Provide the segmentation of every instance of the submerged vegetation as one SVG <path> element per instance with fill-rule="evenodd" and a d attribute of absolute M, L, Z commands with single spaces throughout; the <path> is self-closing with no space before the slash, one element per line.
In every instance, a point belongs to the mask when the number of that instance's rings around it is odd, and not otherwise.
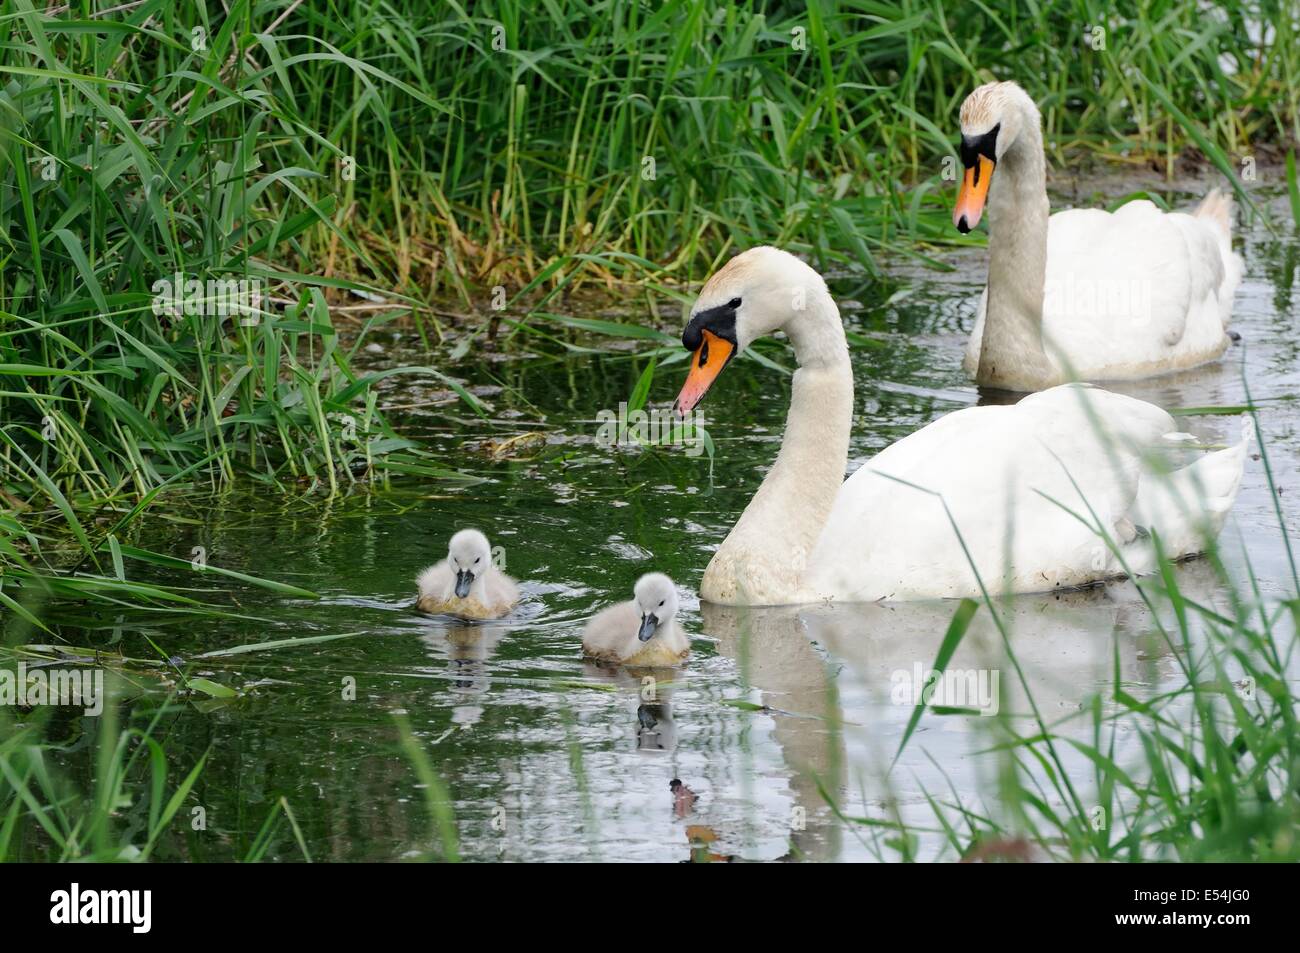
<path fill-rule="evenodd" d="M 591 336 L 634 342 L 650 361 L 631 370 L 631 410 L 646 406 L 658 356 L 683 357 L 659 326 L 661 310 L 741 246 L 774 243 L 874 282 L 888 253 L 943 267 L 939 247 L 973 242 L 950 227 L 956 108 L 977 83 L 1015 77 L 1042 106 L 1049 156 L 1061 177 L 1093 161 L 1169 175 L 1212 167 L 1252 210 L 1250 183 L 1271 174 L 1300 214 L 1292 148 L 1300 133 L 1300 37 L 1294 4 L 1273 0 L 1210 7 L 1190 0 L 1049 0 L 1039 3 L 851 2 L 439 3 L 77 3 L 43 9 L 30 0 L 0 0 L 0 611 L 6 618 L 5 665 L 60 637 L 46 623 L 46 602 L 192 619 L 239 611 L 238 603 L 137 572 L 187 567 L 129 537 L 144 515 L 172 496 L 251 484 L 268 493 L 334 495 L 355 485 L 411 477 L 455 490 L 472 479 L 394 426 L 381 395 L 400 380 L 431 378 L 456 401 L 445 415 L 487 424 L 487 409 L 447 363 L 478 351 L 591 346 Z M 1300 859 L 1300 751 L 1292 657 L 1300 592 L 1278 605 L 1236 589 L 1230 616 L 1185 597 L 1170 564 L 1143 588 L 1187 679 L 1172 696 L 1139 701 L 1120 683 L 1074 718 L 1093 719 L 1092 744 L 1062 737 L 1072 723 L 999 724 L 1001 817 L 981 816 L 942 792 L 929 792 L 949 857 L 1021 836 L 1055 859 Z M 159 721 L 171 705 L 221 695 L 224 685 L 175 667 L 147 723 L 101 720 L 94 775 L 79 788 L 49 764 L 70 743 L 39 717 L 21 721 L 0 706 L 0 859 L 150 859 L 206 764 L 169 765 Z M 436 857 L 460 856 L 443 782 L 403 722 L 400 748 L 423 783 Z M 368 371 L 358 358 L 380 330 L 401 326 L 420 338 L 426 363 Z M 312 858 L 289 802 L 281 797 L 237 857 L 256 861 L 281 837 Z M 629 295 L 646 316 L 638 325 L 571 314 L 566 296 L 584 290 Z M 892 857 L 916 858 L 915 841 L 900 820 L 843 817 Z M 1095 766 L 1095 793 L 1076 792 L 1056 750 L 1067 744 Z M 312 600 L 311 582 L 291 584 L 217 568 L 219 579 Z M 1138 731 L 1146 758 L 1136 766 L 1113 761 L 1116 731 Z M 784 359 L 771 350 L 753 355 L 775 369 Z M 880 343 L 850 332 L 854 346 Z"/>

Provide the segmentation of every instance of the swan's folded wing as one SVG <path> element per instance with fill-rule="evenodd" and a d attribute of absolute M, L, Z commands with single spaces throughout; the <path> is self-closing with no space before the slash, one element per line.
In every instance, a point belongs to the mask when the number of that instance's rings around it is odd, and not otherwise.
<path fill-rule="evenodd" d="M 1026 397 L 1016 407 L 1026 415 L 1025 426 L 1033 432 L 1048 464 L 1041 472 L 1028 474 L 1034 494 L 1062 513 L 1069 510 L 1108 531 L 1129 516 L 1151 455 L 1161 444 L 1162 438 L 1176 430 L 1173 418 L 1164 410 L 1147 402 L 1088 385 L 1066 385 Z"/>
<path fill-rule="evenodd" d="M 1189 248 L 1193 283 L 1192 301 L 1206 304 L 1210 312 L 1218 317 L 1218 326 L 1206 327 L 1206 334 L 1227 326 L 1230 320 L 1234 296 L 1244 271 L 1244 263 L 1239 255 L 1232 251 L 1230 234 L 1226 233 L 1213 221 L 1201 216 L 1178 213 L 1168 216 L 1183 234 Z"/>
<path fill-rule="evenodd" d="M 1023 592 L 1089 583 L 1105 567 L 1106 547 L 1085 521 L 1098 521 L 1108 531 L 1130 511 L 1138 490 L 1143 448 L 1174 428 L 1170 416 L 1152 405 L 1095 388 L 1070 384 L 1027 397 L 1015 406 L 969 408 L 948 415 L 881 452 L 845 482 L 811 560 L 807 577 L 808 597 L 860 601 L 894 598 L 979 595 L 983 586 L 996 591 L 1005 572 L 1012 572 L 1011 587 Z"/>
<path fill-rule="evenodd" d="M 1208 541 L 1219 533 L 1236 499 L 1254 433 L 1253 422 L 1247 417 L 1242 420 L 1238 441 L 1224 449 L 1203 455 L 1190 464 L 1172 472 L 1155 471 L 1144 473 L 1132 516 L 1135 523 L 1159 534 L 1164 552 L 1172 558 L 1205 551 Z"/>
<path fill-rule="evenodd" d="M 1193 305 L 1205 298 L 1204 278 L 1194 281 L 1191 254 L 1182 229 L 1172 218 L 1147 201 L 1129 202 L 1114 213 L 1093 209 L 1071 209 L 1053 215 L 1049 220 L 1044 300 L 1044 343 L 1050 356 L 1086 373 L 1099 368 L 1111 368 L 1120 377 L 1125 366 L 1167 360 L 1182 340 Z"/>

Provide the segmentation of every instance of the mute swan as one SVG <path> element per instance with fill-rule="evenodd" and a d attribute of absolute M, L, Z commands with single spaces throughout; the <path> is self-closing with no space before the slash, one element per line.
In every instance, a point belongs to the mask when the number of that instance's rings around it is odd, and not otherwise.
<path fill-rule="evenodd" d="M 424 570 L 416 580 L 419 594 L 416 608 L 429 613 L 445 613 L 468 619 L 486 620 L 499 618 L 509 612 L 519 601 L 519 591 L 516 582 L 493 565 L 490 545 L 485 535 L 476 529 L 465 529 L 456 533 L 450 540 L 447 559 Z"/>
<path fill-rule="evenodd" d="M 853 379 L 840 314 L 819 274 L 799 259 L 772 247 L 757 247 L 737 255 L 704 285 L 682 339 L 694 356 L 676 407 L 683 416 L 693 409 L 734 354 L 763 334 L 784 329 L 797 357 L 786 427 L 778 457 L 749 504 L 706 568 L 699 593 L 708 602 L 738 605 L 799 604 L 831 599 L 851 602 L 914 598 L 978 596 L 981 590 L 944 509 L 945 501 L 989 592 L 1018 593 L 1084 585 L 1124 573 L 1124 567 L 1094 531 L 1052 501 L 1088 516 L 1090 506 L 1135 573 L 1155 567 L 1148 529 L 1159 533 L 1170 558 L 1200 552 L 1206 532 L 1217 533 L 1237 493 L 1248 441 L 1208 455 L 1166 478 L 1153 471 L 1144 450 L 1176 430 L 1171 416 L 1151 404 L 1086 385 L 1065 385 L 1026 397 L 1013 406 L 972 407 L 953 412 L 886 448 L 844 481 L 853 406 Z"/>
<path fill-rule="evenodd" d="M 690 650 L 690 641 L 675 619 L 678 606 L 678 599 L 674 583 L 663 573 L 648 573 L 639 579 L 634 588 L 634 600 L 616 604 L 601 611 L 588 622 L 583 634 L 583 651 L 592 658 L 635 666 L 666 667 L 677 665 L 686 658 Z"/>
<path fill-rule="evenodd" d="M 1112 380 L 1140 378 L 1194 366 L 1219 357 L 1228 345 L 1227 325 L 1244 265 L 1231 248 L 1231 199 L 1214 189 L 1192 214 L 1163 212 L 1147 200 L 1129 202 L 1112 214 L 1098 209 L 1071 209 L 1049 216 L 1040 112 L 1031 98 L 1013 81 L 978 86 L 965 100 L 960 110 L 961 156 L 965 171 L 953 217 L 956 228 L 965 234 L 977 226 L 987 196 L 989 212 L 989 271 L 963 367 L 981 385 L 1017 391 L 1037 390 L 1072 380 Z"/>

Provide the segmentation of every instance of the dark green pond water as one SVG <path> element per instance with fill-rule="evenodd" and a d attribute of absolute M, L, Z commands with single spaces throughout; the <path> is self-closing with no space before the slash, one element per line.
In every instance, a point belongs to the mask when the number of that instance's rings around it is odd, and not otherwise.
<path fill-rule="evenodd" d="M 73 644 L 113 645 L 132 657 L 157 657 L 144 637 L 183 659 L 211 649 L 318 634 L 361 633 L 355 637 L 195 665 L 193 671 L 242 691 L 228 702 L 172 701 L 158 725 L 175 782 L 207 751 L 208 763 L 158 859 L 242 859 L 277 801 L 286 798 L 314 860 L 392 860 L 438 855 L 440 840 L 398 728 L 403 718 L 450 794 L 460 854 L 474 860 L 688 860 L 700 844 L 716 855 L 754 860 L 898 858 L 897 843 L 874 827 L 836 820 L 821 790 L 850 818 L 902 816 L 922 828 L 937 828 L 926 794 L 996 816 L 998 755 L 983 752 L 996 737 L 993 718 L 927 715 L 892 773 L 886 773 L 912 709 L 891 700 L 891 674 L 931 664 L 955 606 L 936 604 L 738 611 L 700 605 L 693 594 L 709 556 L 738 516 L 776 452 L 788 399 L 788 378 L 753 361 L 735 361 L 703 407 L 717 450 L 714 462 L 681 451 L 610 451 L 595 443 L 597 413 L 628 398 L 645 363 L 623 345 L 588 339 L 605 353 L 553 355 L 555 345 L 523 337 L 513 349 L 485 354 L 474 348 L 450 369 L 483 392 L 492 426 L 449 403 L 430 384 L 396 377 L 383 395 L 404 432 L 426 438 L 446 463 L 487 480 L 465 489 L 407 479 L 388 491 L 356 492 L 328 502 L 239 492 L 218 499 L 173 496 L 139 527 L 136 545 L 185 558 L 202 545 L 210 563 L 299 585 L 322 594 L 315 602 L 236 585 L 232 610 L 253 617 L 166 623 L 129 616 L 86 618 L 76 606 L 51 607 L 61 635 Z M 945 256 L 952 273 L 893 261 L 889 287 L 833 281 L 849 326 L 881 344 L 854 350 L 857 407 L 850 471 L 881 448 L 943 414 L 980 399 L 959 366 L 987 258 L 977 250 Z M 1250 271 L 1236 301 L 1234 326 L 1244 337 L 1216 366 L 1121 389 L 1171 408 L 1242 403 L 1242 361 L 1255 398 L 1264 402 L 1263 435 L 1287 512 L 1300 458 L 1300 357 L 1292 289 L 1300 254 L 1288 228 L 1285 240 L 1255 229 L 1241 247 Z M 1080 593 L 1012 600 L 1007 615 L 1032 694 L 1049 722 L 1076 716 L 1087 699 L 1110 686 L 1117 658 L 1127 691 L 1142 698 L 1177 685 L 1180 675 L 1131 583 Z M 647 701 L 640 677 L 583 663 L 581 624 L 599 606 L 629 597 L 636 576 L 653 568 L 673 575 L 683 594 L 683 625 L 698 637 L 689 663 Z M 413 612 L 413 577 L 443 555 L 451 532 L 466 525 L 484 529 L 525 591 L 522 607 L 500 625 L 458 626 Z M 1243 545 L 1266 598 L 1285 595 L 1291 571 L 1260 461 L 1252 462 L 1222 542 L 1231 571 L 1244 578 Z M 953 665 L 1003 669 L 1003 709 L 1022 719 L 1028 707 L 982 610 Z M 50 736 L 68 740 L 56 761 L 83 788 L 93 778 L 95 721 L 60 712 L 50 723 Z M 444 362 L 415 352 L 416 337 L 382 332 L 373 364 Z M 493 461 L 476 440 L 545 433 L 524 459 Z M 1179 567 L 1181 585 L 1207 603 L 1226 598 L 1203 561 Z M 167 699 L 143 677 L 144 692 L 119 707 L 121 720 L 142 726 Z M 1240 429 L 1230 416 L 1193 416 L 1185 428 L 1213 443 Z M 218 590 L 220 580 L 131 564 L 132 576 Z M 685 366 L 659 367 L 650 402 L 666 408 L 677 393 Z M 288 824 L 278 824 L 267 859 L 303 858 Z M 923 833 L 915 847 L 923 859 L 951 857 L 939 835 Z M 1091 775 L 1085 759 L 1066 757 L 1086 793 Z M 698 797 L 693 804 L 669 790 L 676 777 Z M 190 829 L 195 804 L 206 810 L 206 831 Z M 123 824 L 139 820 L 139 801 L 122 809 Z M 1064 195 L 1059 206 L 1091 197 Z"/>

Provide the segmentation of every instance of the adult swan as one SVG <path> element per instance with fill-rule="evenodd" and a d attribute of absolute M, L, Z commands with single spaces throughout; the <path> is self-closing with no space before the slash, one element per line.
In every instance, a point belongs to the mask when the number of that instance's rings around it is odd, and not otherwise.
<path fill-rule="evenodd" d="M 977 227 L 987 197 L 989 216 L 989 266 L 987 287 L 979 304 L 963 367 L 983 386 L 1028 392 L 1072 380 L 1114 380 L 1146 377 L 1197 365 L 1221 356 L 1228 343 L 1227 325 L 1244 264 L 1231 248 L 1230 200 L 1215 189 L 1193 214 L 1163 212 L 1149 201 L 1132 201 L 1112 214 L 1098 209 L 1071 209 L 1049 216 L 1040 114 L 1032 99 L 1015 83 L 1001 81 L 976 88 L 960 107 L 961 157 L 965 169 L 953 221 L 963 234 Z"/>
<path fill-rule="evenodd" d="M 1144 572 L 1154 568 L 1153 534 L 1171 558 L 1199 552 L 1220 528 L 1238 490 L 1248 439 L 1171 473 L 1160 473 L 1148 451 L 1176 430 L 1172 418 L 1154 405 L 1085 385 L 1061 385 L 1008 406 L 973 407 L 952 412 L 880 452 L 844 482 L 853 405 L 853 380 L 840 314 L 820 275 L 796 257 L 772 247 L 755 247 L 734 257 L 704 285 L 682 339 L 694 356 L 676 407 L 683 416 L 693 410 L 730 359 L 757 338 L 780 329 L 788 336 L 797 358 L 785 431 L 778 457 L 733 529 L 708 563 L 699 592 L 705 601 L 740 606 L 980 595 L 981 583 L 992 593 L 1037 591 L 1085 585 L 1129 571 Z"/>

